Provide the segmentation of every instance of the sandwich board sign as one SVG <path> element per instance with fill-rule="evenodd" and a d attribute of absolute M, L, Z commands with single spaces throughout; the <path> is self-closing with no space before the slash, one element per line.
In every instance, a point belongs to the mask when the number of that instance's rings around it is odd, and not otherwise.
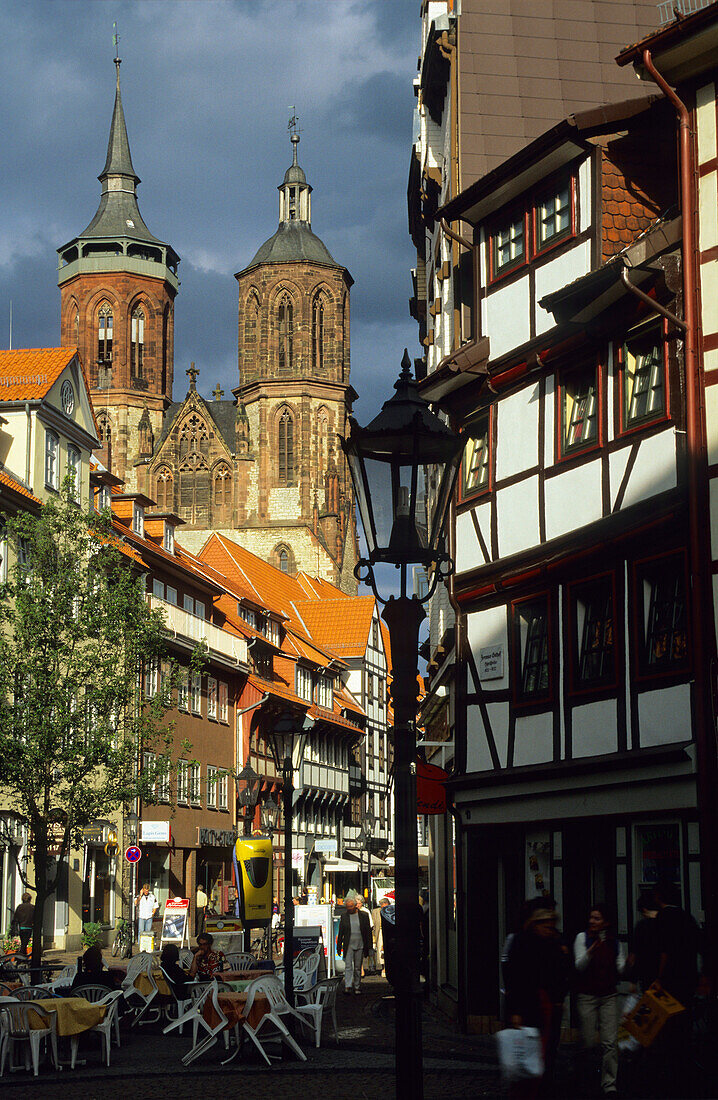
<path fill-rule="evenodd" d="M 167 900 L 163 916 L 161 939 L 161 947 L 166 943 L 173 943 L 180 947 L 186 943 L 189 947 L 188 921 L 189 899 L 176 898 Z"/>

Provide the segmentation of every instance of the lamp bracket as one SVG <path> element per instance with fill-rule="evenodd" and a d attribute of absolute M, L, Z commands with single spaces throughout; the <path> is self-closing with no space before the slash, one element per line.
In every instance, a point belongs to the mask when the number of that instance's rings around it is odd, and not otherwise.
<path fill-rule="evenodd" d="M 431 563 L 433 570 L 430 584 L 426 595 L 422 597 L 413 597 L 421 604 L 427 603 L 432 597 L 440 581 L 445 582 L 453 575 L 455 568 L 453 560 L 449 554 L 444 551 Z M 378 591 L 374 571 L 373 562 L 366 558 L 360 558 L 354 568 L 354 575 L 359 581 L 369 585 L 378 603 L 385 607 L 389 598 L 383 598 Z"/>

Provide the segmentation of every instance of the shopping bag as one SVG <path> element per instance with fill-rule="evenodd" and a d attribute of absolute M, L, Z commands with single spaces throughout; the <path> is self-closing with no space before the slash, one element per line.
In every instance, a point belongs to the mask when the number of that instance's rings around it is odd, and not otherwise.
<path fill-rule="evenodd" d="M 618 1032 L 618 1045 L 619 1051 L 626 1052 L 634 1052 L 640 1049 L 641 1045 L 637 1039 L 626 1030 L 625 1024 L 627 1018 L 638 1004 L 640 1000 L 640 994 L 634 993 L 625 997 L 622 1008 Z"/>
<path fill-rule="evenodd" d="M 643 995 L 637 1005 L 624 1020 L 624 1029 L 644 1047 L 651 1045 L 667 1021 L 673 1016 L 685 1012 L 685 1007 L 657 982 L 654 982 Z"/>
<path fill-rule="evenodd" d="M 503 1077 L 509 1081 L 543 1076 L 544 1064 L 541 1036 L 538 1028 L 528 1027 L 506 1028 L 496 1034 L 499 1060 Z"/>

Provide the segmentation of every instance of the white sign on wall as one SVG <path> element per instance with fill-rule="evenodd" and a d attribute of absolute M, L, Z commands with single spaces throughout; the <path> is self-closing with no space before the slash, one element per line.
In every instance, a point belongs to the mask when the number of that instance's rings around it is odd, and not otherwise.
<path fill-rule="evenodd" d="M 489 647 L 485 647 L 480 650 L 479 673 L 480 680 L 487 680 L 503 678 L 504 672 L 504 648 L 503 643 Z"/>
<path fill-rule="evenodd" d="M 141 842 L 169 843 L 170 839 L 170 821 L 142 821 L 140 824 L 140 838 Z"/>
<path fill-rule="evenodd" d="M 324 839 L 317 839 L 314 846 L 316 852 L 332 853 L 336 853 L 338 849 L 337 840 L 332 838 L 326 838 Z"/>
<path fill-rule="evenodd" d="M 305 853 L 304 849 L 292 849 L 292 867 L 294 870 L 303 871 Z"/>

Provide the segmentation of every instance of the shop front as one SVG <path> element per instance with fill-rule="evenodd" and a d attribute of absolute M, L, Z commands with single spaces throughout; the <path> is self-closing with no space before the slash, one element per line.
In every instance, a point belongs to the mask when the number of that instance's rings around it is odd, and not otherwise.
<path fill-rule="evenodd" d="M 24 867 L 27 861 L 27 830 L 18 816 L 10 812 L 0 813 L 0 933 L 5 935 L 10 932 L 14 910 L 20 902 L 24 888 L 19 867 Z"/>

